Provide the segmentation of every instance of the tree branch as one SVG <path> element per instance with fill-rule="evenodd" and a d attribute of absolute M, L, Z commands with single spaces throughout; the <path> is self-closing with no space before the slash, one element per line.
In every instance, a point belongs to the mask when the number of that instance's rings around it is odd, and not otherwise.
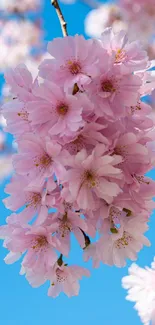
<path fill-rule="evenodd" d="M 59 5 L 57 0 L 51 0 L 51 3 L 54 7 L 56 11 L 58 18 L 60 22 L 61 27 L 63 35 L 64 36 L 68 36 L 67 29 L 67 22 L 65 20 Z"/>

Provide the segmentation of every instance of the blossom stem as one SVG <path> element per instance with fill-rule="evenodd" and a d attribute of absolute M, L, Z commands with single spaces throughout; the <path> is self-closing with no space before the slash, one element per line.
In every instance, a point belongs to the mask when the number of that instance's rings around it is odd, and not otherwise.
<path fill-rule="evenodd" d="M 62 266 L 63 262 L 63 255 L 61 254 L 57 261 L 57 264 L 60 266 Z"/>
<path fill-rule="evenodd" d="M 79 228 L 83 234 L 85 241 L 85 247 L 83 249 L 87 248 L 91 243 L 89 236 L 85 234 L 85 232 L 80 228 Z"/>
<path fill-rule="evenodd" d="M 62 13 L 61 9 L 57 0 L 51 0 L 51 4 L 53 5 L 55 9 L 60 22 L 61 27 L 64 38 L 66 36 L 68 36 L 67 29 L 67 22 L 66 22 Z"/>

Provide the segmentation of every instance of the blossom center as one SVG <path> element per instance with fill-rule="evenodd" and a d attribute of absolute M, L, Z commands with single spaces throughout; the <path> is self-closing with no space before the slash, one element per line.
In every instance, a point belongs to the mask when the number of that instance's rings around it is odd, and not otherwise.
<path fill-rule="evenodd" d="M 63 272 L 65 271 L 63 271 L 58 268 L 57 267 L 56 272 L 57 282 L 61 282 L 59 283 L 64 282 L 65 282 L 66 278 L 67 280 L 67 275 Z"/>
<path fill-rule="evenodd" d="M 125 158 L 128 154 L 128 147 L 124 145 L 125 146 L 117 146 L 114 150 L 114 152 L 116 155 L 120 155 L 124 157 Z"/>
<path fill-rule="evenodd" d="M 125 231 L 124 230 L 123 235 L 121 238 L 117 240 L 115 244 L 117 246 L 115 247 L 119 249 L 123 248 L 126 248 L 132 240 L 132 237 Z"/>
<path fill-rule="evenodd" d="M 93 172 L 89 170 L 87 170 L 84 175 L 84 178 L 87 184 L 90 188 L 95 187 L 97 185 L 96 178 Z"/>
<path fill-rule="evenodd" d="M 101 87 L 102 87 L 102 91 L 105 92 L 113 92 L 117 89 L 115 89 L 113 84 L 111 80 L 105 80 L 104 82 L 103 80 Z"/>
<path fill-rule="evenodd" d="M 66 115 L 66 114 L 68 111 L 68 106 L 65 104 L 61 104 L 57 106 L 57 112 L 61 115 Z"/>
<path fill-rule="evenodd" d="M 137 111 L 140 111 L 141 109 L 141 104 L 139 101 L 136 106 L 131 106 L 131 112 L 132 114 Z"/>
<path fill-rule="evenodd" d="M 35 165 L 37 167 L 42 167 L 46 168 L 50 165 L 52 161 L 51 157 L 47 154 L 44 154 L 44 155 L 38 158 L 35 162 L 36 162 Z"/>
<path fill-rule="evenodd" d="M 42 235 L 38 236 L 37 236 L 33 242 L 33 244 L 32 248 L 35 250 L 40 250 L 42 248 L 47 246 L 48 242 L 46 237 L 44 236 L 40 236 Z"/>
<path fill-rule="evenodd" d="M 68 63 L 69 70 L 71 73 L 71 74 L 75 75 L 79 73 L 80 73 L 81 69 L 81 67 L 79 63 L 78 62 L 69 60 L 67 63 Z"/>
<path fill-rule="evenodd" d="M 122 49 L 118 49 L 115 55 L 115 63 L 121 63 L 125 58 L 126 54 L 124 50 Z"/>
<path fill-rule="evenodd" d="M 147 179 L 146 181 L 144 176 L 134 175 L 133 176 L 135 177 L 139 184 L 144 184 L 149 185 L 150 183 Z"/>
<path fill-rule="evenodd" d="M 28 121 L 29 113 L 27 111 L 23 110 L 17 113 L 17 115 L 22 119 L 26 121 Z"/>
<path fill-rule="evenodd" d="M 26 205 L 26 207 L 32 206 L 31 207 L 37 208 L 38 204 L 40 204 L 41 200 L 41 196 L 40 193 L 33 193 L 29 196 L 28 201 L 29 201 Z"/>

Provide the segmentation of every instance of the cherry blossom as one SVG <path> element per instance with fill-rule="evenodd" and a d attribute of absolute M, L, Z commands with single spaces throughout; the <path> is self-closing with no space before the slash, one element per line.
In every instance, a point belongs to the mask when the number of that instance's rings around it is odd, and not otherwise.
<path fill-rule="evenodd" d="M 89 277 L 89 272 L 88 270 L 78 266 L 68 266 L 64 264 L 60 265 L 56 264 L 50 273 L 50 277 L 51 285 L 48 291 L 48 295 L 54 297 L 58 296 L 61 291 L 62 291 L 69 297 L 78 295 L 79 291 L 79 285 L 78 280 L 82 278 L 82 276 L 86 276 Z"/>
<path fill-rule="evenodd" d="M 8 225 L 1 228 L 0 237 L 5 238 L 5 245 L 11 252 L 25 254 L 23 253 L 28 252 L 24 256 L 22 264 L 26 267 L 32 268 L 33 270 L 38 269 L 39 265 L 43 266 L 45 275 L 49 266 L 53 266 L 57 259 L 57 255 L 55 251 L 59 247 L 59 243 L 55 238 L 51 236 L 51 230 L 55 231 L 55 225 L 53 225 L 53 230 L 51 226 L 49 231 L 48 227 L 38 226 L 30 227 L 32 226 L 21 226 L 16 219 L 14 214 L 14 223 L 8 223 Z"/>
<path fill-rule="evenodd" d="M 73 87 L 75 83 L 83 84 L 85 83 L 89 83 L 90 79 L 95 76 L 97 72 L 97 68 L 96 64 L 98 60 L 97 55 L 99 45 L 93 46 L 94 42 L 93 40 L 86 40 L 80 35 L 75 35 L 75 37 L 69 36 L 66 38 L 58 38 L 54 40 L 48 44 L 48 51 L 52 57 L 51 59 L 44 60 L 40 66 L 40 76 L 46 79 L 52 80 L 59 83 L 64 85 L 64 87 Z"/>
<path fill-rule="evenodd" d="M 115 54 L 115 63 L 119 65 L 123 65 L 124 69 L 139 70 L 147 67 L 148 62 L 146 53 L 142 48 L 138 41 L 133 42 L 129 43 L 128 39 L 127 34 L 126 32 L 122 30 L 122 31 L 115 33 L 114 34 L 112 28 L 108 28 L 102 33 L 101 38 L 101 40 L 104 48 L 106 48 L 110 52 Z"/>
<path fill-rule="evenodd" d="M 49 280 L 50 284 L 48 295 L 55 298 L 62 291 L 69 297 L 79 294 L 79 281 L 83 276 L 89 276 L 89 271 L 77 265 L 75 253 L 75 265 L 69 264 L 70 252 L 73 247 L 72 240 L 73 236 L 82 252 L 84 263 L 92 259 L 93 267 L 98 268 L 101 263 L 122 267 L 126 265 L 127 260 L 135 261 L 140 250 L 145 246 L 150 246 L 150 242 L 145 235 L 147 231 L 152 210 L 155 206 L 153 199 L 155 191 L 155 182 L 145 175 L 155 165 L 155 135 L 154 131 L 155 123 L 151 106 L 143 101 L 144 96 L 154 94 L 155 83 L 153 74 L 150 70 L 154 63 L 149 61 L 147 54 L 138 41 L 130 41 L 125 31 L 115 32 L 108 27 L 98 39 L 86 40 L 80 35 L 70 36 L 55 39 L 48 44 L 48 53 L 35 71 L 23 64 L 6 71 L 5 76 L 9 91 L 6 95 L 10 98 L 2 106 L 2 113 L 6 121 L 5 129 L 13 135 L 17 146 L 17 151 L 13 156 L 14 174 L 5 188 L 6 196 L 3 201 L 6 207 L 13 212 L 6 220 L 6 225 L 0 226 L 0 236 L 4 241 L 4 247 L 10 251 L 5 258 L 5 263 L 10 264 L 20 260 L 21 264 L 21 272 L 31 285 L 36 288 Z"/>
<path fill-rule="evenodd" d="M 42 184 L 46 177 L 53 176 L 54 172 L 61 173 L 63 167 L 59 162 L 57 158 L 61 151 L 61 146 L 56 143 L 51 143 L 48 138 L 45 144 L 42 139 L 38 139 L 34 134 L 28 133 L 22 137 L 18 142 L 19 154 L 16 154 L 13 159 L 13 163 L 16 171 L 21 175 L 29 175 L 31 180 L 37 185 Z M 23 165 L 23 158 L 25 163 Z"/>
<path fill-rule="evenodd" d="M 35 88 L 34 92 L 37 97 L 41 97 L 35 100 L 30 102 L 27 106 L 27 110 L 28 110 L 32 126 L 34 128 L 40 132 L 43 132 L 44 128 L 48 134 L 53 135 L 59 135 L 60 137 L 64 136 L 73 136 L 73 132 L 76 132 L 78 129 L 83 127 L 84 123 L 82 117 L 83 107 L 81 102 L 81 109 L 79 106 L 79 100 L 74 96 L 70 93 L 64 92 L 63 87 L 62 89 L 55 84 L 45 79 L 45 81 Z M 43 130 L 40 127 L 40 125 L 43 125 Z M 34 111 L 34 105 L 37 108 Z M 40 98 L 44 100 L 41 101 Z"/>
<path fill-rule="evenodd" d="M 49 280 L 50 282 L 50 286 L 48 290 L 48 296 L 50 296 L 54 298 L 58 296 L 61 292 L 64 292 L 68 297 L 77 296 L 79 292 L 80 287 L 78 281 L 79 280 L 84 276 L 90 277 L 90 272 L 86 269 L 82 267 L 80 267 L 76 265 L 69 266 L 63 262 L 61 254 L 59 258 L 57 261 L 47 274 L 43 276 L 41 271 L 38 272 L 37 277 L 33 270 L 22 266 L 21 273 L 22 275 L 25 274 L 28 281 L 32 286 L 33 287 L 37 287 L 41 285 L 46 281 Z"/>
<path fill-rule="evenodd" d="M 144 246 L 142 245 L 150 246 L 150 242 L 147 238 L 142 235 L 148 228 L 145 219 L 138 217 L 136 219 L 127 217 L 125 220 L 120 220 L 120 228 L 115 227 L 113 222 L 113 226 L 111 229 L 111 234 L 105 234 L 100 240 L 100 251 L 101 257 L 103 262 L 109 265 L 115 265 L 121 267 L 126 265 L 125 258 L 129 258 L 133 261 L 137 259 L 136 253 Z"/>

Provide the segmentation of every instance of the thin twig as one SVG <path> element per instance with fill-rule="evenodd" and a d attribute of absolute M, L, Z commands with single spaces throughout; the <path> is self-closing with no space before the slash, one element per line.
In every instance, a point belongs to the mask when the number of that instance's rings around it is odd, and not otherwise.
<path fill-rule="evenodd" d="M 67 36 L 68 35 L 67 30 L 67 24 L 65 20 L 59 5 L 57 0 L 51 0 L 51 4 L 53 5 L 55 9 L 60 22 L 61 27 L 63 35 L 63 36 Z"/>

